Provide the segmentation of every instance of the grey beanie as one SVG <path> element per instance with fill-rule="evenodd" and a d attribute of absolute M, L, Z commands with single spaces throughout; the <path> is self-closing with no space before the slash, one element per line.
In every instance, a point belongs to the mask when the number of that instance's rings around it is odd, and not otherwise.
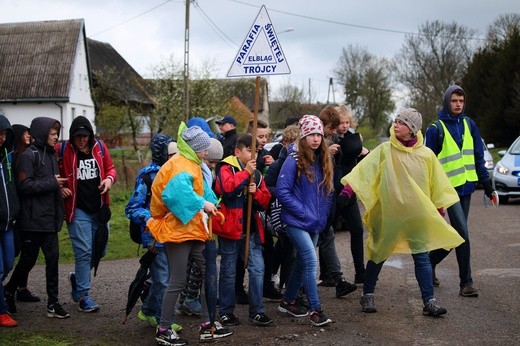
<path fill-rule="evenodd" d="M 397 115 L 397 116 L 395 120 L 399 120 L 406 124 L 408 126 L 415 136 L 420 129 L 421 131 L 422 125 L 422 117 L 421 115 L 416 109 L 412 108 L 408 108 L 403 110 Z"/>
<path fill-rule="evenodd" d="M 206 157 L 207 162 L 208 161 L 219 161 L 223 159 L 223 148 L 222 144 L 218 140 L 214 138 L 210 138 L 211 143 L 208 154 Z"/>
<path fill-rule="evenodd" d="M 209 135 L 198 126 L 193 126 L 186 129 L 182 134 L 182 139 L 196 152 L 201 152 L 209 149 L 211 143 Z"/>

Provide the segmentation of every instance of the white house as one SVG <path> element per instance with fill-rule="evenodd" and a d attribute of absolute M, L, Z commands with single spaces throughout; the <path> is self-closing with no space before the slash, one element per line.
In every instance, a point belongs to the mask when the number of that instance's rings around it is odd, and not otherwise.
<path fill-rule="evenodd" d="M 68 139 L 70 124 L 75 117 L 82 115 L 90 120 L 95 130 L 95 110 L 91 92 L 92 82 L 84 23 L 83 19 L 0 24 L 0 113 L 4 114 L 12 124 L 18 123 L 29 126 L 33 118 L 43 116 L 54 118 L 61 122 L 62 128 L 60 139 Z"/>

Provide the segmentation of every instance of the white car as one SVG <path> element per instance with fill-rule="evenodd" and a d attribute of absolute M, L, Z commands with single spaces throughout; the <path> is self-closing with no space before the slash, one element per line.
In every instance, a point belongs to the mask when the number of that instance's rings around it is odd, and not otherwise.
<path fill-rule="evenodd" d="M 498 155 L 503 158 L 495 166 L 493 174 L 493 186 L 499 195 L 500 203 L 507 203 L 510 197 L 520 197 L 520 137 L 518 137 L 509 148 L 507 151 L 503 150 L 498 152 Z"/>

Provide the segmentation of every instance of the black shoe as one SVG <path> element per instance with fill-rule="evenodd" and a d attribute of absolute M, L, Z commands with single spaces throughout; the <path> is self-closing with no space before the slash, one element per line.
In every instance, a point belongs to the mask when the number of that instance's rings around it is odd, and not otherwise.
<path fill-rule="evenodd" d="M 167 329 L 163 331 L 162 332 L 158 326 L 155 337 L 156 341 L 159 345 L 174 346 L 180 346 L 187 345 L 188 341 L 179 337 L 176 332 L 171 329 Z"/>
<path fill-rule="evenodd" d="M 235 326 L 241 324 L 241 323 L 237 317 L 232 313 L 227 313 L 229 314 L 220 315 L 219 318 L 220 322 L 225 326 Z"/>
<path fill-rule="evenodd" d="M 201 325 L 199 328 L 199 339 L 202 341 L 212 340 L 214 339 L 223 338 L 232 335 L 234 332 L 228 328 L 223 327 L 219 322 L 215 321 L 213 327 L 208 322 L 208 325 Z"/>
<path fill-rule="evenodd" d="M 373 294 L 364 294 L 360 299 L 360 303 L 362 306 L 362 311 L 365 313 L 373 313 L 377 312 L 374 301 L 374 297 Z"/>
<path fill-rule="evenodd" d="M 259 313 L 254 316 L 249 316 L 249 322 L 255 325 L 262 326 L 268 326 L 272 324 L 273 324 L 273 320 L 265 314 L 263 313 Z"/>
<path fill-rule="evenodd" d="M 334 279 L 330 278 L 324 278 L 326 279 L 321 279 L 318 284 L 318 286 L 328 287 L 332 287 L 336 286 L 336 281 Z"/>
<path fill-rule="evenodd" d="M 58 303 L 50 304 L 47 308 L 47 317 L 54 318 L 64 319 L 70 317 L 69 313 L 64 310 L 62 306 Z"/>
<path fill-rule="evenodd" d="M 264 285 L 263 292 L 263 297 L 268 299 L 279 300 L 283 298 L 283 296 L 274 286 L 274 284 L 271 280 L 270 282 Z"/>
<path fill-rule="evenodd" d="M 477 297 L 479 296 L 479 292 L 478 289 L 474 288 L 470 282 L 469 284 L 467 284 L 460 289 L 459 295 L 465 297 Z"/>
<path fill-rule="evenodd" d="M 40 297 L 39 297 L 31 292 L 26 288 L 22 288 L 24 289 L 19 289 L 16 294 L 16 299 L 17 301 L 26 302 L 39 302 L 41 301 Z"/>
<path fill-rule="evenodd" d="M 236 290 L 235 294 L 235 298 L 236 304 L 245 305 L 249 304 L 249 300 L 248 295 L 243 288 L 240 290 Z"/>
<path fill-rule="evenodd" d="M 303 317 L 308 315 L 308 311 L 307 310 L 304 306 L 298 305 L 296 301 L 292 302 L 293 303 L 288 303 L 282 300 L 278 308 L 278 311 L 288 314 L 294 317 Z"/>
<path fill-rule="evenodd" d="M 8 306 L 7 310 L 9 313 L 9 314 L 13 315 L 17 313 L 17 310 L 15 302 L 15 295 L 16 294 L 7 292 L 4 287 L 4 293 L 5 301 Z"/>
<path fill-rule="evenodd" d="M 357 287 L 355 284 L 352 284 L 348 282 L 343 279 L 344 280 L 339 281 L 337 285 L 336 286 L 336 298 L 340 298 L 346 295 L 355 291 L 356 291 Z"/>

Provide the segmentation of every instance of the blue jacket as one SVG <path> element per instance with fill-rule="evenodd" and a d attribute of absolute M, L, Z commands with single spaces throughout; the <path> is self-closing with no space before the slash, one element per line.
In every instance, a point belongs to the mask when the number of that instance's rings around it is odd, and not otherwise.
<path fill-rule="evenodd" d="M 331 210 L 333 194 L 325 192 L 323 187 L 319 185 L 323 178 L 323 170 L 317 161 L 310 168 L 313 172 L 314 178 L 312 184 L 304 174 L 297 178 L 297 166 L 296 155 L 291 153 L 291 148 L 289 148 L 289 155 L 283 164 L 278 179 L 276 186 L 276 195 L 282 205 L 281 220 L 290 227 L 296 227 L 304 230 L 310 233 L 320 233 L 326 228 L 328 216 Z"/>
<path fill-rule="evenodd" d="M 464 108 L 460 115 L 456 116 L 450 114 L 450 102 L 451 94 L 456 90 L 460 90 L 464 92 L 460 86 L 452 85 L 446 91 L 444 96 L 443 107 L 438 113 L 438 119 L 443 121 L 447 129 L 459 147 L 462 148 L 462 142 L 464 134 L 464 126 L 463 119 L 467 119 L 473 141 L 475 162 L 475 167 L 479 182 L 486 184 L 489 180 L 489 174 L 485 166 L 483 142 L 477 126 L 473 120 L 466 115 Z M 439 136 L 439 131 L 436 126 L 430 125 L 426 131 L 425 140 L 425 145 L 428 147 L 437 155 L 442 151 L 442 140 Z M 468 182 L 455 188 L 459 196 L 463 196 L 468 195 L 474 192 L 476 188 L 476 183 L 472 182 Z"/>

